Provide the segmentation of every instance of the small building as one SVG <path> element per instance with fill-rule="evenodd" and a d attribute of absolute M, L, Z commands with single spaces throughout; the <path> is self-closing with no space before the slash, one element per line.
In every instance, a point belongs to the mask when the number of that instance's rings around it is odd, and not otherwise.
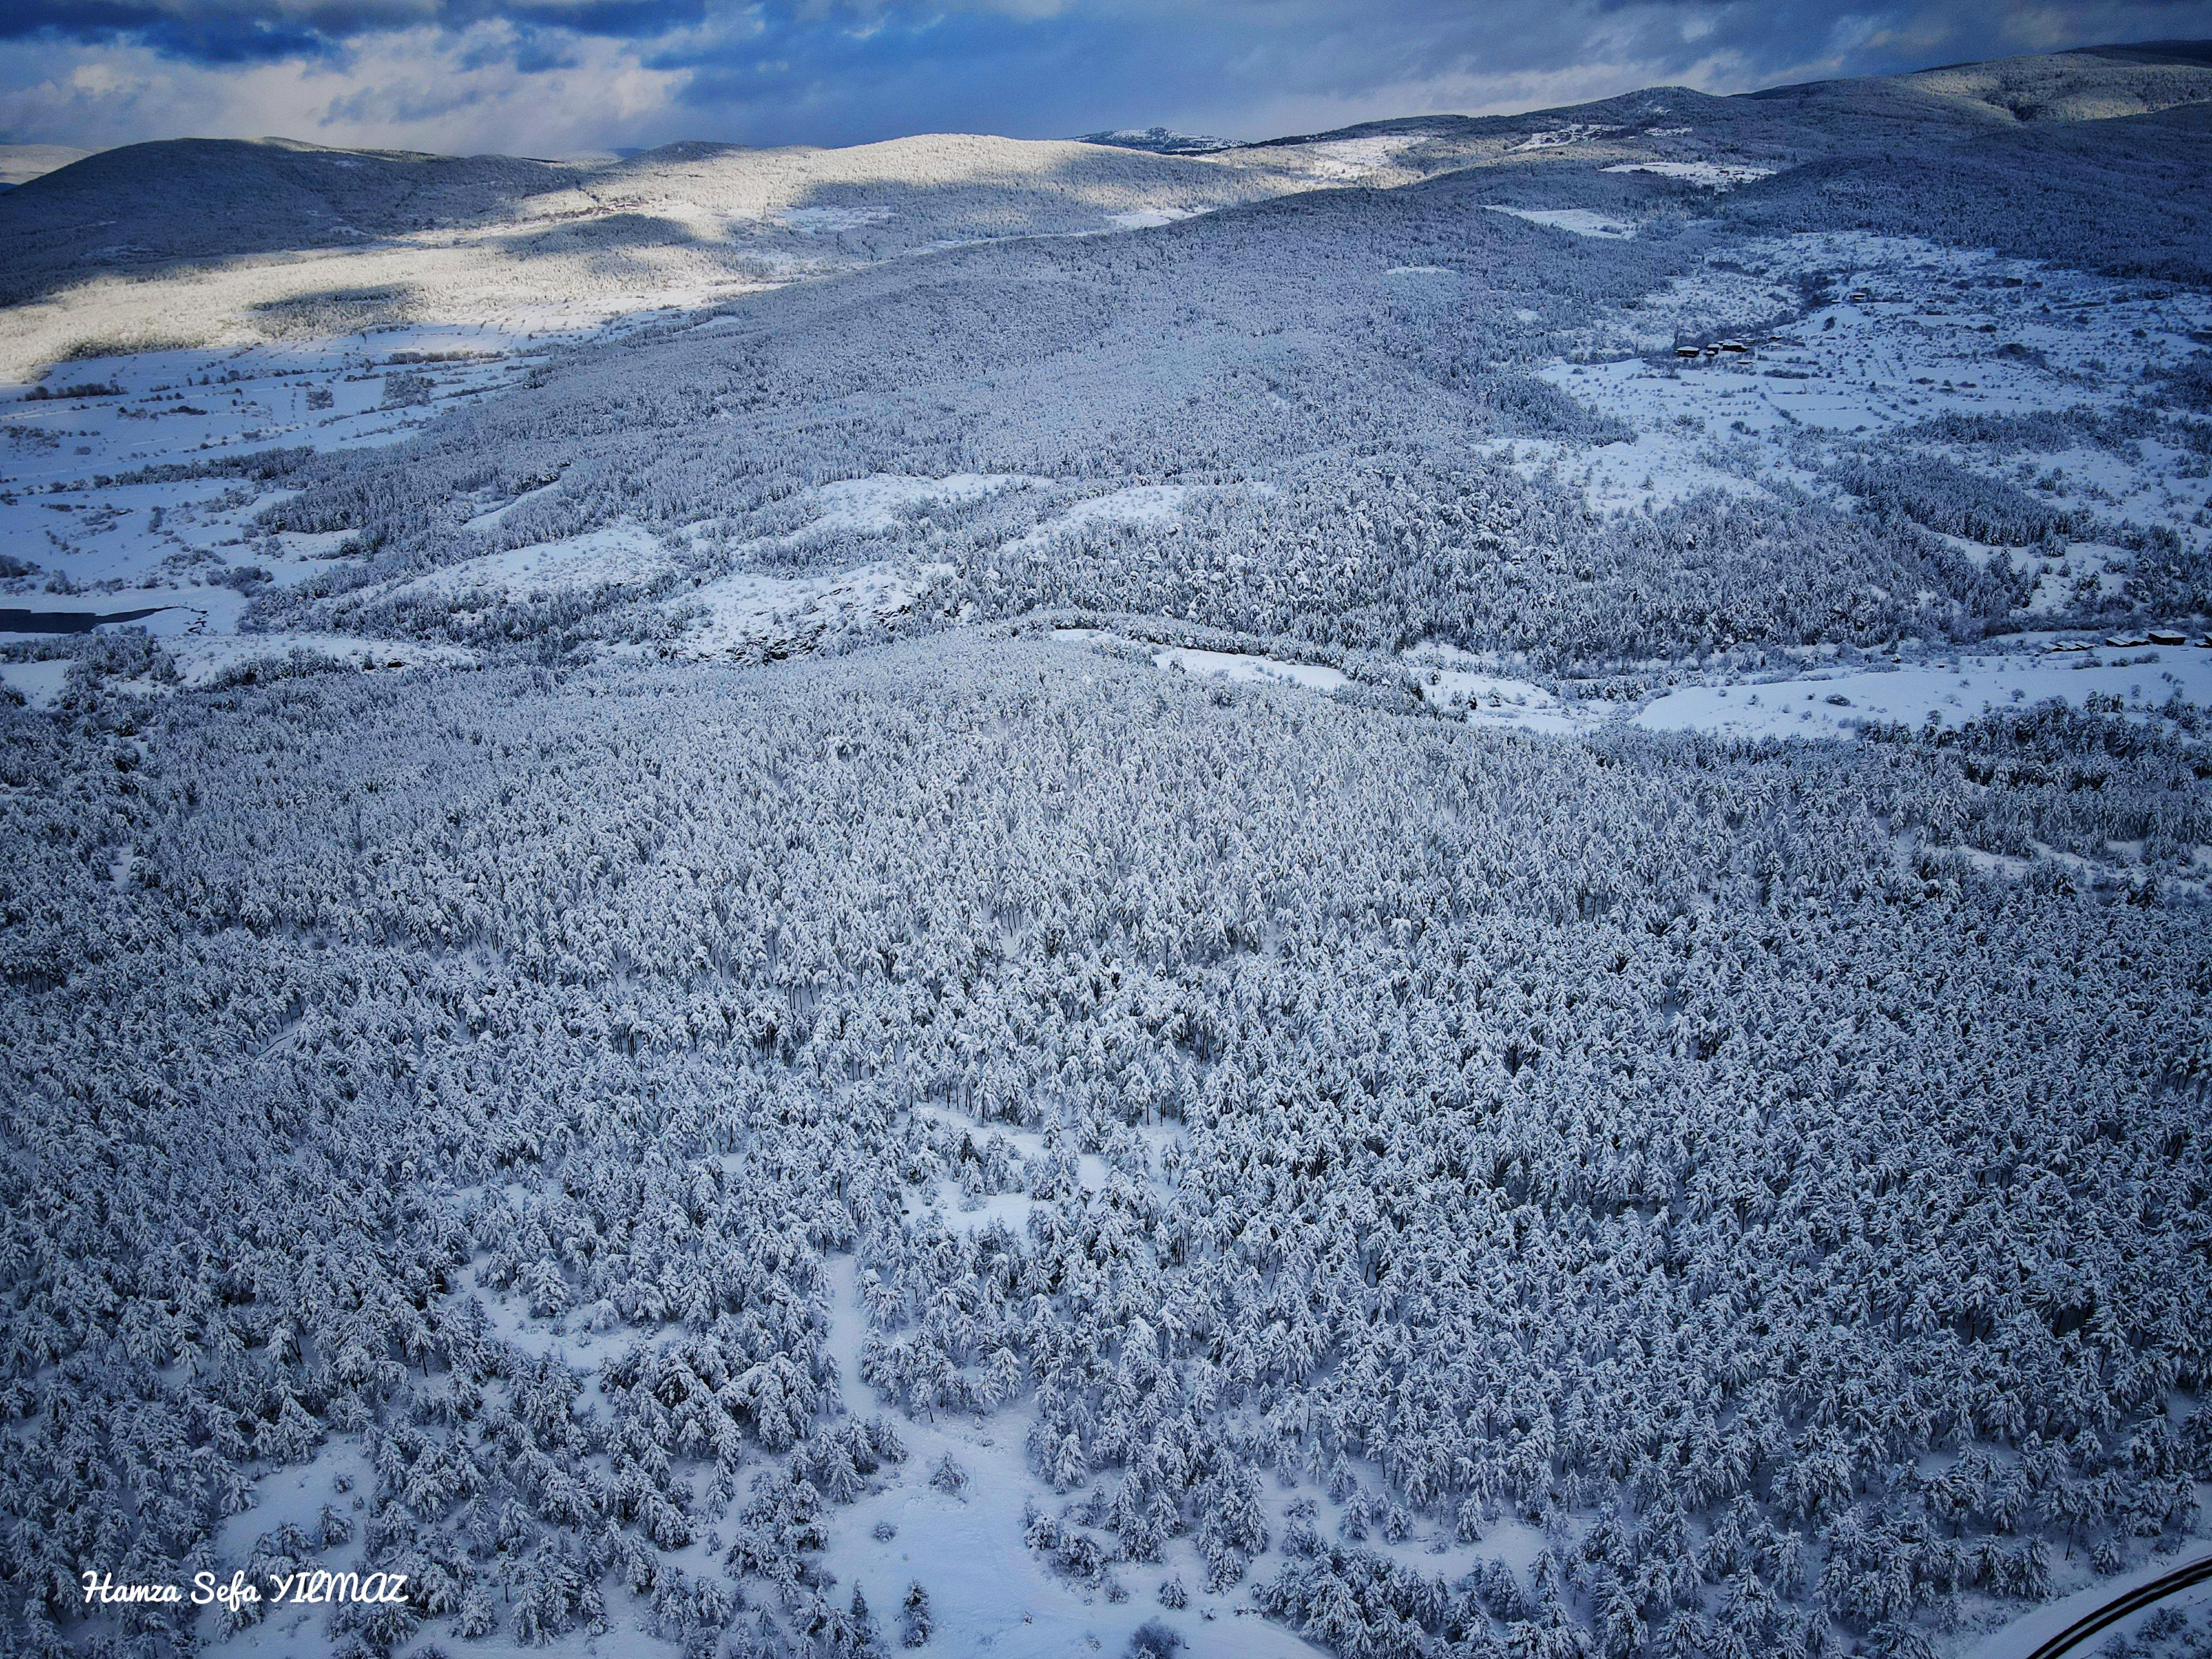
<path fill-rule="evenodd" d="M 1696 346 L 1678 346 L 1675 349 L 1675 355 L 1678 360 L 1691 361 L 1698 359 L 1701 356 L 1700 349 Z"/>

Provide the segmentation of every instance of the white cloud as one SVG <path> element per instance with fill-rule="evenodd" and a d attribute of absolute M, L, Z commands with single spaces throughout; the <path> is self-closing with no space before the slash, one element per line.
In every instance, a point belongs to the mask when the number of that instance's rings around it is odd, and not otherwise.
<path fill-rule="evenodd" d="M 688 137 L 839 143 L 928 130 L 1040 136 L 1152 123 L 1249 139 L 1425 112 L 1495 113 L 1568 104 L 1667 83 L 1715 93 L 2097 41 L 2212 33 L 2212 0 L 2055 0 L 1994 9 L 1977 0 L 1932 0 L 1845 9 L 1809 0 L 1613 3 L 1610 0 L 1381 0 L 1349 8 L 1334 0 L 805 0 L 788 9 L 715 6 L 694 21 L 660 28 L 658 4 L 555 14 L 604 29 L 596 35 L 545 23 L 545 13 L 443 28 L 429 20 L 429 0 L 157 0 L 169 19 L 334 28 L 340 15 L 380 20 L 325 52 L 248 64 L 195 63 L 138 46 L 26 37 L 0 53 L 0 139 L 96 147 L 167 136 L 291 136 L 329 143 L 544 155 Z"/>
<path fill-rule="evenodd" d="M 0 133 L 94 149 L 172 136 L 246 137 L 280 135 L 343 147 L 412 149 L 451 153 L 557 154 L 615 142 L 667 119 L 689 71 L 647 69 L 633 43 L 583 38 L 571 41 L 566 64 L 532 71 L 516 67 L 507 24 L 489 21 L 455 33 L 423 27 L 366 38 L 338 59 L 289 59 L 254 65 L 212 67 L 166 59 L 140 46 L 82 48 L 43 42 L 11 52 L 0 72 Z"/>

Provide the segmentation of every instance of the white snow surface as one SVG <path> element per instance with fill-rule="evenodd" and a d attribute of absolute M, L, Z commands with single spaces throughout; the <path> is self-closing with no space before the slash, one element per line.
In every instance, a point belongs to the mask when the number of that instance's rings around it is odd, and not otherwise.
<path fill-rule="evenodd" d="M 473 557 L 392 586 L 380 597 L 392 598 L 452 595 L 487 589 L 513 597 L 563 590 L 590 590 L 647 581 L 668 568 L 667 554 L 657 538 L 634 524 L 617 524 L 589 531 L 577 536 Z"/>
<path fill-rule="evenodd" d="M 958 503 L 979 499 L 1003 490 L 1027 488 L 1049 482 L 1026 475 L 959 473 L 939 478 L 896 474 L 877 474 L 824 484 L 813 493 L 817 511 L 814 527 L 881 533 L 897 529 L 902 512 L 940 502 Z"/>
<path fill-rule="evenodd" d="M 1007 550 L 1040 549 L 1057 536 L 1105 524 L 1166 525 L 1178 520 L 1191 488 L 1181 485 L 1132 485 L 1102 495 L 1080 499 L 1007 544 Z"/>
<path fill-rule="evenodd" d="M 1349 678 L 1338 669 L 1324 665 L 1291 662 L 1264 655 L 1219 652 L 1187 647 L 1164 647 L 1153 655 L 1156 666 L 1173 666 L 1190 675 L 1291 684 L 1325 694 L 1352 684 Z"/>
<path fill-rule="evenodd" d="M 1404 653 L 1415 669 L 1419 696 L 1432 708 L 1457 715 L 1470 726 L 1513 728 L 1560 735 L 1588 732 L 1611 711 L 1605 709 L 1589 710 L 1568 704 L 1536 683 L 1501 674 L 1475 657 L 1458 648 L 1437 642 L 1424 642 Z"/>
<path fill-rule="evenodd" d="M 831 575 L 783 576 L 755 571 L 734 572 L 678 597 L 676 605 L 703 608 L 705 615 L 681 640 L 678 654 L 702 659 L 744 654 L 757 648 L 793 648 L 827 629 L 877 622 L 902 611 L 928 582 L 950 571 L 950 566 L 876 563 Z"/>
<path fill-rule="evenodd" d="M 147 470 L 290 446 L 326 450 L 388 443 L 410 434 L 455 404 L 508 386 L 542 358 L 534 348 L 492 327 L 387 330 L 308 343 L 216 350 L 158 351 L 71 362 L 50 375 L 46 388 L 112 387 L 114 395 L 45 398 L 9 403 L 0 413 L 0 547 L 40 567 L 34 574 L 0 581 L 0 605 L 31 610 L 113 611 L 174 606 L 140 624 L 155 635 L 234 634 L 251 597 L 233 576 L 258 567 L 275 587 L 291 586 L 348 554 L 348 531 L 269 534 L 256 520 L 287 494 L 222 476 L 132 483 Z M 428 377 L 424 401 L 386 405 L 392 375 Z M 503 510 L 478 516 L 478 528 L 495 527 Z"/>
<path fill-rule="evenodd" d="M 53 659 L 0 664 L 0 681 L 23 696 L 29 707 L 51 709 L 62 694 L 72 662 L 67 659 Z"/>
<path fill-rule="evenodd" d="M 1510 148 L 1514 153 L 1527 153 L 1562 147 L 1621 131 L 1618 125 L 1581 123 L 1568 123 L 1558 128 L 1538 132 Z"/>
<path fill-rule="evenodd" d="M 1750 164 L 1723 164 L 1708 161 L 1649 161 L 1611 165 L 1601 170 L 1609 173 L 1645 173 L 1682 180 L 1715 190 L 1729 188 L 1772 175 L 1778 167 Z"/>
<path fill-rule="evenodd" d="M 1331 140 L 1305 145 L 1271 147 L 1270 154 L 1287 158 L 1324 181 L 1346 183 L 1360 181 L 1392 168 L 1399 154 L 1423 142 L 1425 135 L 1416 133 L 1399 133 Z"/>
<path fill-rule="evenodd" d="M 557 492 L 559 486 L 556 482 L 530 489 L 494 507 L 472 516 L 465 523 L 465 527 L 471 531 L 489 532 L 500 526 L 510 514 L 529 502 L 548 497 Z"/>
<path fill-rule="evenodd" d="M 1941 662 L 1890 668 L 1856 668 L 1759 681 L 1680 687 L 1654 700 L 1635 716 L 1635 724 L 1656 731 L 1694 730 L 1740 738 L 1844 738 L 1866 724 L 1904 722 L 1918 729 L 1934 714 L 1944 726 L 1957 726 L 1998 708 L 2029 706 L 2055 697 L 2079 708 L 2091 693 L 2119 696 L 2131 709 L 2154 708 L 2176 692 L 2199 707 L 2212 702 L 2212 649 L 2183 647 L 2150 649 L 2105 647 L 2087 653 L 1970 653 Z"/>
<path fill-rule="evenodd" d="M 1636 226 L 1614 216 L 1588 209 L 1529 209 L 1498 204 L 1486 204 L 1486 210 L 1511 216 L 1530 222 L 1583 236 L 1626 240 L 1636 235 Z"/>
<path fill-rule="evenodd" d="M 1643 297 L 1638 307 L 1593 321 L 1589 349 L 1607 361 L 1553 363 L 1540 372 L 1552 385 L 1635 428 L 1635 441 L 1577 450 L 1522 441 L 1518 453 L 1541 465 L 1559 460 L 1584 482 L 1593 507 L 1607 512 L 1661 507 L 1702 488 L 1757 494 L 1776 482 L 1833 496 L 1836 492 L 1799 463 L 1807 441 L 1871 439 L 1939 416 L 2112 410 L 2133 393 L 2132 367 L 2150 356 L 2185 357 L 2212 311 L 2166 291 L 1906 238 L 1827 232 L 1752 242 L 1732 249 L 1726 261 Z M 2197 516 L 2212 507 L 2212 489 L 2169 445 L 2148 437 L 2128 449 L 2087 445 L 1993 460 L 1958 446 L 1928 442 L 1928 452 L 2026 486 L 2025 465 L 2039 496 L 2057 508 L 2196 537 Z M 1833 302 L 1778 331 L 1772 320 L 1795 311 L 1794 281 L 1815 272 L 1829 275 Z M 1753 353 L 1678 365 L 1675 344 L 1741 338 Z M 2072 544 L 2066 578 L 2111 563 L 2114 549 L 2087 540 Z M 2030 609 L 2058 608 L 2062 585 L 2054 575 Z M 1994 550 L 1965 545 L 1961 550 L 1985 561 Z"/>
<path fill-rule="evenodd" d="M 1003 1659 L 1062 1659 L 1063 1655 L 1121 1654 L 1134 1628 L 1149 1618 L 1164 1617 L 1193 1644 L 1192 1653 L 1240 1659 L 1310 1659 L 1316 1650 L 1282 1626 L 1234 1612 L 1249 1596 L 1249 1584 L 1217 1597 L 1205 1591 L 1205 1570 L 1188 1535 L 1170 1540 L 1162 1565 L 1115 1567 L 1130 1596 L 1119 1605 L 1048 1571 L 1043 1557 L 1025 1548 L 1020 1504 L 1037 1492 L 1023 1448 L 1035 1408 L 1010 1407 L 988 1421 L 940 1413 L 934 1422 L 893 1414 L 910 1457 L 878 1477 L 874 1492 L 827 1514 L 831 1536 L 823 1562 L 840 1577 L 839 1595 L 857 1584 L 889 1626 L 908 1581 L 918 1578 L 928 1588 L 937 1625 L 927 1651 Z M 857 1294 L 855 1260 L 848 1254 L 829 1262 L 833 1310 L 826 1347 L 837 1362 L 847 1407 L 862 1415 L 887 1408 L 858 1375 L 866 1317 Z M 929 1470 L 949 1452 L 971 1480 L 962 1497 L 950 1497 L 928 1486 Z M 1163 1615 L 1152 1592 L 1170 1574 L 1181 1575 L 1191 1599 L 1182 1613 Z M 1270 1492 L 1271 1531 L 1279 1536 L 1285 1492 Z M 885 1520 L 896 1528 L 896 1537 L 878 1541 L 872 1531 Z"/>
<path fill-rule="evenodd" d="M 1222 678 L 1238 681 L 1293 685 L 1326 694 L 1352 683 L 1348 675 L 1328 665 L 1292 662 L 1261 653 L 1218 651 L 1193 647 L 1154 646 L 1129 639 L 1109 630 L 1088 628 L 1061 628 L 1053 630 L 1054 638 L 1127 648 L 1137 647 L 1146 651 L 1156 668 L 1173 668 L 1194 676 Z"/>
<path fill-rule="evenodd" d="M 1108 222 L 1118 229 L 1129 230 L 1160 228 L 1194 216 L 1198 210 L 1169 208 L 1152 208 L 1115 213 L 1108 216 Z"/>

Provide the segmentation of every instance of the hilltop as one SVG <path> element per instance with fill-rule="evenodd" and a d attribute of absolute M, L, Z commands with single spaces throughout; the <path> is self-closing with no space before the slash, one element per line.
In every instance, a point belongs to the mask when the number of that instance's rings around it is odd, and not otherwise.
<path fill-rule="evenodd" d="M 384 325 L 544 315 L 548 306 L 596 315 L 702 303 L 750 289 L 975 241 L 1130 229 L 1319 188 L 1399 188 L 1469 168 L 1494 175 L 1499 190 L 1553 190 L 1567 175 L 1632 167 L 1698 184 L 1733 183 L 1821 162 L 1844 167 L 1928 146 L 1951 147 L 2030 125 L 2045 129 L 2202 105 L 2212 94 L 2205 49 L 2185 44 L 2106 48 L 1724 98 L 1665 87 L 1571 107 L 1492 118 L 1417 117 L 1227 147 L 1139 132 L 1064 143 L 939 134 L 836 149 L 678 143 L 633 155 L 558 161 L 337 149 L 284 139 L 161 141 L 107 150 L 38 173 L 0 199 L 0 302 L 13 308 L 0 375 L 118 345 L 243 343 Z"/>

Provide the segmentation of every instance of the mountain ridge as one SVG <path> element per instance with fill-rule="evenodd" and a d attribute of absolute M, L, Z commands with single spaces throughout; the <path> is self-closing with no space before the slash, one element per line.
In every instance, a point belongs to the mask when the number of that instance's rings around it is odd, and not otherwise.
<path fill-rule="evenodd" d="M 1133 144 L 932 133 L 849 147 L 748 147 L 687 139 L 632 155 L 556 161 L 329 147 L 292 138 L 161 140 L 101 151 L 46 171 L 0 195 L 0 302 L 15 314 L 0 375 L 21 375 L 70 356 L 158 343 L 241 342 L 480 313 L 495 302 L 520 316 L 539 296 L 603 317 L 717 298 L 979 240 L 1135 230 L 1316 189 L 1400 187 L 1471 168 L 1485 170 L 1506 205 L 1535 196 L 1610 198 L 1607 170 L 1712 188 L 1910 149 L 2156 115 L 2212 101 L 2212 41 L 2100 46 L 1875 77 L 1807 82 L 1725 96 L 1662 86 L 1577 104 L 1497 116 L 1413 115 L 1210 149 L 1185 135 L 1136 133 Z"/>

